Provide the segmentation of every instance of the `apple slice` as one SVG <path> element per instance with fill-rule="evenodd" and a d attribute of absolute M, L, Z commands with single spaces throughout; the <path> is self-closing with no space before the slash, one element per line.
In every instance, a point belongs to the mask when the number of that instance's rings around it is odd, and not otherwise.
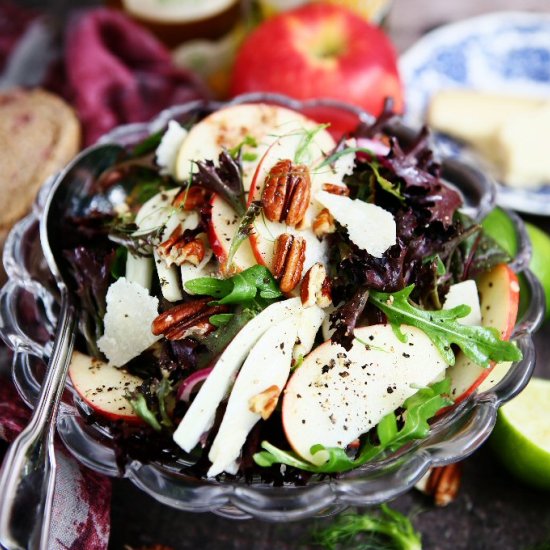
<path fill-rule="evenodd" d="M 232 389 L 222 421 L 209 453 L 209 458 L 212 464 L 208 472 L 210 478 L 224 471 L 235 473 L 235 463 L 250 431 L 262 417 L 260 413 L 251 411 L 251 400 L 266 390 L 274 392 L 273 398 L 277 399 L 286 383 L 289 375 L 292 357 L 292 351 L 297 335 L 297 326 L 294 318 L 287 319 L 269 328 L 260 338 L 250 352 L 239 373 Z"/>
<path fill-rule="evenodd" d="M 304 309 L 301 313 L 299 320 L 295 321 L 298 329 L 297 340 L 293 350 L 293 359 L 297 361 L 310 352 L 314 344 L 316 336 L 325 318 L 325 310 L 316 305 L 314 305 Z"/>
<path fill-rule="evenodd" d="M 129 374 L 126 370 L 109 365 L 99 360 L 75 351 L 72 356 L 68 372 L 73 386 L 78 394 L 96 413 L 109 420 L 123 420 L 127 422 L 141 422 L 140 418 L 136 415 L 125 396 L 129 392 L 133 391 L 144 382 L 140 377 Z"/>
<path fill-rule="evenodd" d="M 208 229 L 208 234 L 210 245 L 220 264 L 223 266 L 228 258 L 230 245 L 239 226 L 240 218 L 229 204 L 218 195 L 214 195 L 211 200 L 211 214 Z M 239 247 L 233 258 L 233 265 L 240 271 L 257 264 L 249 240 L 245 240 Z"/>
<path fill-rule="evenodd" d="M 188 453 L 198 444 L 202 435 L 212 427 L 218 406 L 227 394 L 236 375 L 248 354 L 262 335 L 273 325 L 299 313 L 302 308 L 300 298 L 292 298 L 269 306 L 245 325 L 227 347 L 217 361 L 212 371 L 202 386 L 176 430 L 173 437 L 175 442 Z"/>
<path fill-rule="evenodd" d="M 481 298 L 480 302 L 481 310 L 481 326 L 493 327 L 499 330 L 501 338 L 505 340 L 510 339 L 516 320 L 519 301 L 519 285 L 517 277 L 513 270 L 506 264 L 500 264 L 480 277 L 476 284 Z M 493 362 L 489 368 L 484 368 L 474 363 L 461 352 L 457 357 L 454 367 L 450 367 L 447 371 L 452 380 L 452 396 L 456 403 L 461 401 L 471 394 L 489 375 L 495 365 Z"/>
<path fill-rule="evenodd" d="M 420 387 L 428 385 L 444 373 L 447 364 L 427 335 L 415 327 L 402 325 L 401 329 L 407 337 L 407 342 L 403 343 L 395 336 L 390 324 L 364 327 L 355 330 L 356 339 L 350 352 L 329 340 L 312 351 L 292 376 L 286 388 L 282 411 L 284 429 L 288 440 L 294 451 L 307 460 L 321 465 L 327 458 L 326 453 L 310 454 L 310 448 L 316 444 L 321 444 L 327 447 L 345 447 L 361 435 L 373 428 L 384 416 L 397 408 Z M 368 342 L 369 349 L 361 342 Z"/>
<path fill-rule="evenodd" d="M 256 221 L 250 240 L 254 254 L 258 263 L 271 267 L 276 238 L 284 233 L 290 233 L 302 236 L 306 241 L 306 256 L 304 264 L 304 273 L 316 262 L 326 263 L 326 256 L 327 246 L 325 242 L 319 241 L 310 228 L 314 219 L 322 208 L 314 198 L 317 192 L 321 190 L 325 179 L 325 171 L 316 172 L 314 168 L 310 168 L 310 175 L 312 187 L 310 204 L 305 216 L 305 228 L 300 230 L 282 223 L 269 221 L 264 216 Z M 322 129 L 315 133 L 311 141 L 304 147 L 305 133 L 302 131 L 282 136 L 271 145 L 258 164 L 249 193 L 248 204 L 256 200 L 261 200 L 266 178 L 275 164 L 284 159 L 295 159 L 298 151 L 303 148 L 301 162 L 311 167 L 326 155 L 335 145 L 333 140 L 326 130 Z"/>
<path fill-rule="evenodd" d="M 243 151 L 255 156 L 249 160 L 243 159 L 243 184 L 246 192 L 249 189 L 258 161 L 269 146 L 278 136 L 306 127 L 310 127 L 316 124 L 297 112 L 279 106 L 263 104 L 243 104 L 228 107 L 217 111 L 208 116 L 191 128 L 179 151 L 176 163 L 176 178 L 182 181 L 187 180 L 192 172 L 196 171 L 194 162 L 200 160 L 211 160 L 216 162 L 223 148 L 230 149 L 239 145 L 248 136 L 252 137 L 257 143 L 257 147 L 245 145 Z"/>
<path fill-rule="evenodd" d="M 470 307 L 470 313 L 464 317 L 457 319 L 460 324 L 472 326 L 478 326 L 482 324 L 482 318 L 478 292 L 477 286 L 475 281 L 470 279 L 462 282 L 451 285 L 444 302 L 442 309 L 448 310 L 461 305 L 466 305 Z"/>

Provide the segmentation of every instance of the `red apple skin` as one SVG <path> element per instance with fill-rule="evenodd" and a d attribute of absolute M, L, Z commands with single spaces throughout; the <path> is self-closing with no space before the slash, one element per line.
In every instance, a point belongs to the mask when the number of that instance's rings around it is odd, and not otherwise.
<path fill-rule="evenodd" d="M 232 74 L 231 91 L 233 95 L 254 91 L 277 92 L 302 100 L 319 97 L 333 98 L 357 105 L 377 116 L 381 112 L 385 97 L 393 97 L 395 111 L 402 112 L 403 97 L 394 48 L 387 36 L 379 29 L 347 9 L 340 6 L 314 3 L 285 12 L 263 23 L 247 39 L 238 53 Z M 349 126 L 350 120 L 334 120 L 335 116 L 328 113 L 321 113 L 322 122 L 327 122 L 327 115 L 333 118 L 332 122 L 337 126 Z M 308 111 L 308 116 L 317 117 L 316 113 Z"/>
<path fill-rule="evenodd" d="M 85 403 L 99 416 L 106 420 L 113 421 L 122 421 L 132 424 L 144 424 L 143 420 L 133 412 L 124 397 L 125 393 L 133 389 L 142 382 L 139 378 L 129 374 L 124 369 L 117 369 L 100 361 L 75 351 L 72 357 L 68 372 L 69 377 L 76 392 Z M 105 386 L 105 391 L 101 390 L 101 396 L 108 396 L 110 402 L 104 403 L 100 396 L 97 401 L 94 397 L 94 389 Z M 109 373 L 106 379 L 102 374 L 105 369 Z"/>
<path fill-rule="evenodd" d="M 500 264 L 480 277 L 477 283 L 481 298 L 480 302 L 483 326 L 491 326 L 498 329 L 503 340 L 509 340 L 514 328 L 517 317 L 519 302 L 519 283 L 516 273 L 506 264 Z M 476 390 L 489 375 L 496 363 L 491 361 L 490 367 L 482 370 L 479 375 L 466 391 L 457 396 L 452 396 L 456 404 L 464 400 Z M 500 314 L 495 317 L 493 312 L 496 307 L 500 308 Z"/>

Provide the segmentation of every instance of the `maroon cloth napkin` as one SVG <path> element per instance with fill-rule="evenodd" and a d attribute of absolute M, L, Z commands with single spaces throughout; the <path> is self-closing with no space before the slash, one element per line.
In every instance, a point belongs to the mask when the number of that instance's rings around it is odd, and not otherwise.
<path fill-rule="evenodd" d="M 48 550 L 106 550 L 110 529 L 110 509 L 111 485 L 109 479 L 81 466 L 58 444 L 56 450 L 57 471 L 50 536 Z M 29 421 L 30 411 L 19 398 L 9 377 L 0 375 L 0 438 L 11 442 Z"/>
<path fill-rule="evenodd" d="M 67 26 L 65 62 L 66 80 L 68 87 L 66 95 L 76 108 L 85 131 L 85 144 L 92 144 L 104 133 L 119 124 L 149 120 L 166 107 L 196 99 L 205 98 L 209 95 L 202 83 L 193 73 L 174 67 L 168 51 L 152 34 L 119 12 L 102 8 L 75 14 Z"/>
<path fill-rule="evenodd" d="M 27 29 L 29 24 L 39 15 L 36 11 L 23 8 L 10 0 L 0 0 L 0 72 L 3 70 L 8 56 L 16 44 Z"/>

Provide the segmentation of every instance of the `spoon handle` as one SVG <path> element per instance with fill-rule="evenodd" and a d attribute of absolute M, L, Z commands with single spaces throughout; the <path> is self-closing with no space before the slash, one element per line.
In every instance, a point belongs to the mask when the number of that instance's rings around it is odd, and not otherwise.
<path fill-rule="evenodd" d="M 7 452 L 0 473 L 0 547 L 10 550 L 21 549 L 46 549 L 48 539 L 55 481 L 55 471 L 56 467 L 54 449 L 55 421 L 59 403 L 63 392 L 74 341 L 76 318 L 74 307 L 70 303 L 66 289 L 61 288 L 61 309 L 51 356 L 36 407 L 28 425 L 13 442 Z"/>

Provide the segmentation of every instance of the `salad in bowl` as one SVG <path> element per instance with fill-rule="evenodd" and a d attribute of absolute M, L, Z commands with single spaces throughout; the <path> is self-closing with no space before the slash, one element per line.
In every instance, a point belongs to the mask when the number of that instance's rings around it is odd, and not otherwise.
<path fill-rule="evenodd" d="M 212 110 L 200 102 L 177 113 L 165 113 L 157 131 L 126 142 L 119 158 L 94 178 L 91 197 L 66 217 L 68 236 L 63 255 L 70 266 L 80 315 L 79 333 L 68 373 L 81 421 L 78 434 L 94 448 L 88 453 L 60 426 L 61 437 L 81 460 L 102 472 L 100 448 L 108 448 L 116 458 L 118 468 L 162 501 L 187 509 L 217 509 L 230 501 L 246 512 L 262 516 L 262 499 L 274 497 L 279 491 L 323 488 L 316 504 L 277 505 L 267 517 L 278 519 L 310 514 L 334 504 L 339 480 L 354 480 L 343 503 L 364 502 L 383 500 L 410 486 L 430 464 L 428 451 L 416 455 L 423 458 L 389 491 L 381 491 L 379 465 L 392 463 L 391 477 L 429 440 L 444 461 L 457 459 L 476 448 L 487 435 L 502 397 L 493 393 L 479 431 L 466 443 L 477 405 L 469 397 L 490 387 L 514 365 L 524 368 L 507 397 L 526 381 L 533 358 L 526 324 L 524 340 L 511 341 L 518 313 L 519 283 L 510 258 L 463 209 L 471 188 L 449 184 L 429 148 L 426 130 L 417 135 L 397 130 L 390 107 L 376 120 L 362 114 L 354 131 L 339 137 L 280 97 L 276 102 L 239 100 Z M 221 489 L 209 500 L 192 492 L 201 489 Z M 166 489 L 167 481 L 186 488 L 181 492 Z M 441 444 L 453 439 L 452 451 L 445 453 Z"/>

